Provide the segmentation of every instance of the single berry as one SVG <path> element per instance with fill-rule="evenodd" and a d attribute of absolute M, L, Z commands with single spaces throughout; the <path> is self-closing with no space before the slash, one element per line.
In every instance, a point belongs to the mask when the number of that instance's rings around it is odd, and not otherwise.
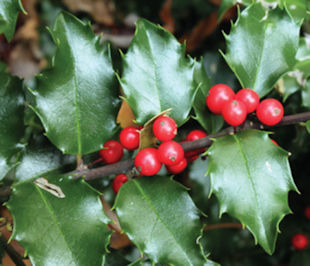
<path fill-rule="evenodd" d="M 185 139 L 187 141 L 194 141 L 207 136 L 207 133 L 202 130 L 191 130 L 187 135 Z M 200 154 L 206 151 L 205 147 L 200 149 L 198 149 L 192 152 L 194 152 L 191 156 L 188 151 L 185 153 L 185 157 L 189 157 Z M 196 158 L 197 159 L 199 156 L 196 157 Z"/>
<path fill-rule="evenodd" d="M 277 146 L 279 146 L 277 142 L 273 139 L 269 139 Z"/>
<path fill-rule="evenodd" d="M 244 103 L 245 104 L 247 109 L 247 113 L 251 113 L 255 111 L 259 103 L 259 96 L 255 91 L 250 89 L 245 88 L 240 90 L 236 93 L 236 95 L 235 99 L 240 101 Z"/>
<path fill-rule="evenodd" d="M 265 125 L 272 126 L 278 123 L 282 120 L 284 114 L 284 110 L 282 105 L 278 100 L 271 98 L 262 101 L 258 106 L 256 112 L 257 117 L 261 123 Z"/>
<path fill-rule="evenodd" d="M 116 194 L 117 194 L 121 186 L 128 181 L 128 179 L 126 175 L 124 174 L 120 174 L 116 176 L 113 180 L 112 184 L 112 188 L 115 193 Z"/>
<path fill-rule="evenodd" d="M 166 141 L 171 140 L 176 136 L 177 132 L 177 125 L 175 121 L 171 118 L 167 116 L 160 116 L 154 121 L 153 126 L 153 132 L 156 138 L 161 141 Z"/>
<path fill-rule="evenodd" d="M 303 250 L 307 248 L 308 244 L 308 239 L 306 235 L 299 233 L 300 234 L 296 234 L 292 237 L 291 242 L 292 246 L 296 249 L 299 250 Z"/>
<path fill-rule="evenodd" d="M 184 151 L 181 145 L 178 143 L 172 140 L 164 142 L 158 147 L 158 150 L 159 160 L 166 165 L 169 166 L 176 164 L 178 164 L 184 157 Z"/>
<path fill-rule="evenodd" d="M 310 220 L 310 206 L 307 206 L 305 209 L 304 213 L 306 217 L 306 218 Z"/>
<path fill-rule="evenodd" d="M 233 126 L 237 126 L 241 124 L 245 121 L 247 115 L 247 111 L 246 106 L 243 102 L 236 100 L 232 100 L 225 104 L 225 105 L 222 112 L 223 117 L 225 121 L 229 124 Z"/>
<path fill-rule="evenodd" d="M 113 140 L 109 140 L 103 145 L 103 149 L 99 150 L 99 154 L 103 161 L 108 164 L 116 163 L 116 162 L 120 161 L 123 155 L 123 148 L 121 144 L 117 141 Z"/>
<path fill-rule="evenodd" d="M 135 166 L 139 173 L 143 176 L 150 176 L 154 175 L 158 172 L 160 171 L 162 165 L 159 159 L 158 150 L 154 148 L 146 148 L 141 150 L 137 153 L 137 154 L 134 161 Z"/>
<path fill-rule="evenodd" d="M 228 86 L 224 84 L 217 84 L 210 88 L 208 95 L 206 98 L 206 104 L 209 109 L 212 113 L 220 115 L 222 112 L 224 105 L 231 100 L 234 99 L 235 95 L 234 91 Z"/>
<path fill-rule="evenodd" d="M 201 130 L 196 130 L 198 129 L 194 130 L 193 130 L 188 133 L 185 140 L 188 141 L 194 141 L 196 140 L 207 136 L 207 133 Z"/>
<path fill-rule="evenodd" d="M 168 166 L 166 166 L 166 168 L 170 173 L 175 174 L 181 173 L 186 168 L 188 163 L 187 164 L 187 159 L 185 158 L 183 158 L 179 163 L 174 165 Z"/>
<path fill-rule="evenodd" d="M 120 144 L 121 142 L 122 146 L 128 150 L 134 150 L 138 148 L 139 147 L 140 139 L 140 134 L 138 129 L 130 126 L 125 128 L 120 132 L 119 140 L 120 138 Z"/>

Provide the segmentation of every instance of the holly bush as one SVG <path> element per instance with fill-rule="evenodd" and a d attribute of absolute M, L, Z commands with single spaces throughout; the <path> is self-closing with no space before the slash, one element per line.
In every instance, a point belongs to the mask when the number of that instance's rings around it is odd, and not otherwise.
<path fill-rule="evenodd" d="M 247 1 L 223 0 L 220 6 L 204 1 L 169 1 L 174 15 L 175 36 L 158 24 L 159 18 L 145 8 L 148 4 L 135 1 L 126 4 L 115 1 L 117 7 L 135 12 L 147 18 L 138 18 L 130 47 L 118 50 L 112 43 L 102 40 L 105 35 L 96 34 L 85 12 L 72 14 L 60 3 L 41 1 L 42 18 L 54 25 L 46 30 L 40 29 L 42 50 L 47 61 L 44 68 L 34 77 L 23 80 L 13 75 L 5 63 L 0 64 L 0 196 L 3 205 L 1 212 L 1 257 L 5 250 L 16 264 L 55 265 L 219 265 L 309 265 L 310 257 L 307 243 L 297 245 L 291 242 L 294 235 L 310 236 L 309 212 L 303 212 L 310 203 L 309 191 L 310 117 L 310 41 L 310 6 L 307 0 L 291 0 Z M 188 163 L 186 170 L 173 176 L 163 167 L 156 176 L 139 176 L 133 164 L 137 151 L 125 151 L 121 162 L 104 164 L 97 153 L 109 139 L 118 140 L 121 129 L 128 126 L 143 126 L 140 135 L 140 149 L 159 146 L 152 132 L 153 119 L 164 114 L 174 119 L 178 127 L 178 135 L 173 139 L 181 143 L 186 152 L 207 148 L 198 159 Z M 274 97 L 284 104 L 285 113 L 281 122 L 273 126 L 262 125 L 253 114 L 248 115 L 246 122 L 234 128 L 226 124 L 221 116 L 213 114 L 206 108 L 205 99 L 211 86 L 218 83 L 230 85 L 236 91 L 246 87 L 256 91 L 261 99 Z M 190 53 L 180 35 L 191 27 L 193 20 L 186 10 L 202 17 L 208 12 L 216 15 L 217 28 L 199 48 Z M 13 40 L 18 13 L 27 13 L 19 0 L 1 0 L 0 5 L 0 30 L 8 42 Z M 112 180 L 119 173 L 125 173 L 129 180 L 122 185 L 116 196 L 112 190 Z M 186 134 L 193 129 L 202 129 L 209 135 L 194 141 L 184 141 Z M 232 23 L 222 22 L 230 11 Z M 271 142 L 270 138 L 276 139 L 278 146 Z M 159 9 L 153 4 L 151 10 Z"/>

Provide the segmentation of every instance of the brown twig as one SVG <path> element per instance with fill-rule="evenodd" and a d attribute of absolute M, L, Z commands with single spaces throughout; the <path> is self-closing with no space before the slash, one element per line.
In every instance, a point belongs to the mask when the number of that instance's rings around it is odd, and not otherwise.
<path fill-rule="evenodd" d="M 204 227 L 204 231 L 206 231 L 216 229 L 221 229 L 225 228 L 230 229 L 244 229 L 241 223 L 220 223 L 218 224 L 207 225 Z"/>

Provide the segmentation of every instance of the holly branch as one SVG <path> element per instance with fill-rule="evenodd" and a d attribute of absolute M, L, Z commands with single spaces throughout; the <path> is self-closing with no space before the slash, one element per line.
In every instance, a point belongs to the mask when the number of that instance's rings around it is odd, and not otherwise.
<path fill-rule="evenodd" d="M 76 179 L 82 177 L 87 181 L 96 179 L 100 178 L 114 174 L 127 173 L 133 170 L 134 164 L 134 159 L 128 159 L 116 163 L 92 169 L 75 170 L 71 173 Z M 284 116 L 281 122 L 276 125 L 271 127 L 263 125 L 256 121 L 247 120 L 241 127 L 237 128 L 237 130 L 254 129 L 265 129 L 269 130 L 273 128 L 282 126 L 298 124 L 310 120 L 310 112 L 305 112 L 297 114 Z M 185 141 L 181 143 L 184 151 L 192 151 L 197 149 L 211 146 L 213 139 L 227 135 L 234 134 L 236 128 L 232 127 L 228 127 L 220 131 L 203 138 L 193 141 Z"/>

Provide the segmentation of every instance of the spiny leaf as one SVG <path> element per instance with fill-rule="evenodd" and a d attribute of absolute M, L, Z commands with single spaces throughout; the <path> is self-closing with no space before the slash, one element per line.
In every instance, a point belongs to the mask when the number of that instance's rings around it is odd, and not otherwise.
<path fill-rule="evenodd" d="M 136 25 L 136 31 L 132 42 L 126 55 L 123 55 L 123 74 L 120 82 L 127 100 L 136 117 L 138 124 L 143 124 L 162 111 L 172 108 L 170 115 L 177 123 L 179 126 L 183 124 L 187 118 L 193 102 L 196 90 L 193 80 L 193 76 L 194 66 L 190 59 L 185 58 L 185 47 L 178 42 L 168 31 L 141 18 Z"/>
<path fill-rule="evenodd" d="M 211 179 L 211 194 L 214 193 L 218 199 L 220 204 L 220 215 L 225 212 L 238 219 L 251 231 L 255 239 L 269 254 L 273 253 L 279 228 L 279 224 L 283 217 L 290 212 L 288 204 L 288 194 L 289 190 L 297 190 L 293 180 L 287 158 L 288 156 L 287 152 L 273 144 L 268 137 L 268 133 L 254 130 L 246 130 L 234 135 L 217 138 L 209 150 L 209 167 L 208 171 Z"/>
<path fill-rule="evenodd" d="M 14 166 L 16 162 L 11 161 L 13 156 L 20 151 L 21 147 L 19 143 L 24 134 L 23 116 L 24 112 L 24 98 L 22 88 L 22 82 L 17 78 L 13 77 L 8 74 L 0 73 L 0 180 L 5 176 L 10 169 Z"/>
<path fill-rule="evenodd" d="M 0 34 L 3 33 L 8 41 L 10 41 L 13 37 L 15 29 L 17 19 L 19 10 L 25 13 L 27 12 L 23 9 L 21 2 L 21 0 L 1 0 L 0 3 Z"/>
<path fill-rule="evenodd" d="M 194 117 L 206 131 L 210 134 L 217 132 L 223 126 L 224 122 L 222 116 L 214 115 L 207 109 L 205 99 L 209 90 L 211 86 L 211 82 L 201 61 L 199 62 L 195 62 L 194 80 L 199 87 L 197 92 L 193 106 L 196 116 Z"/>
<path fill-rule="evenodd" d="M 100 149 L 102 144 L 113 136 L 117 129 L 116 118 L 120 101 L 118 97 L 118 90 L 111 62 L 109 49 L 105 49 L 98 43 L 99 38 L 95 36 L 90 27 L 68 13 L 61 13 L 57 18 L 52 35 L 57 45 L 53 68 L 42 73 L 38 78 L 38 90 L 33 92 L 35 99 L 36 105 L 34 109 L 39 116 L 45 128 L 47 137 L 61 150 L 65 153 L 76 154 L 85 154 L 93 152 Z"/>
<path fill-rule="evenodd" d="M 68 176 L 65 175 L 46 178 L 38 180 L 34 183 L 25 182 L 13 187 L 13 192 L 7 206 L 12 214 L 14 221 L 14 225 L 13 238 L 17 240 L 25 249 L 33 265 L 102 265 L 106 247 L 109 241 L 110 235 L 107 224 L 109 220 L 104 213 L 101 203 L 96 192 L 82 180 L 73 180 Z M 52 195 L 53 191 L 58 196 Z M 44 184 L 42 180 L 49 183 Z"/>
<path fill-rule="evenodd" d="M 145 253 L 155 263 L 164 263 L 176 265 L 205 265 L 206 261 L 197 242 L 201 232 L 201 225 L 199 220 L 198 211 L 188 194 L 182 186 L 166 177 L 153 176 L 155 177 L 145 177 L 131 180 L 123 185 L 118 194 L 115 205 L 122 229 L 137 246 L 141 252 Z"/>
<path fill-rule="evenodd" d="M 227 44 L 227 53 L 223 55 L 230 67 L 236 75 L 243 88 L 250 88 L 254 90 L 262 97 L 270 91 L 281 76 L 293 68 L 296 62 L 295 57 L 298 46 L 300 25 L 296 24 L 284 10 L 277 9 L 267 12 L 259 2 L 250 6 L 241 12 L 236 23 L 232 27 L 230 34 L 225 36 Z"/>

